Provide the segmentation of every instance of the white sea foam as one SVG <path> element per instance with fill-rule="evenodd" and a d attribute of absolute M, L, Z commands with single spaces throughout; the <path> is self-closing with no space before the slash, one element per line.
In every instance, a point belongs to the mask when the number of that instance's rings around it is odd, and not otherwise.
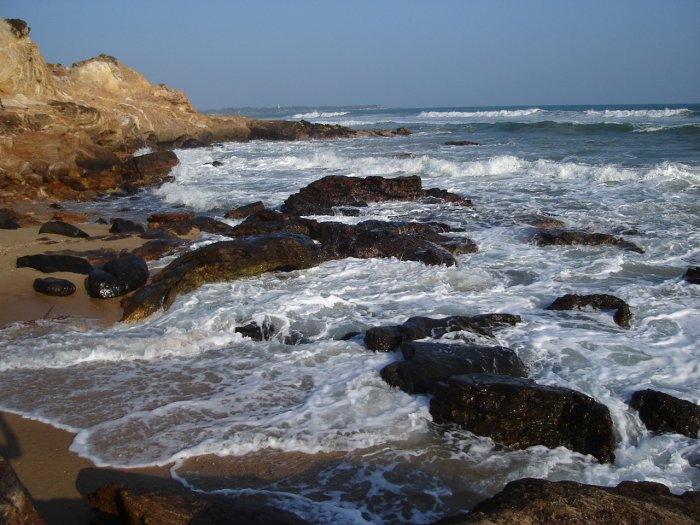
<path fill-rule="evenodd" d="M 298 119 L 307 119 L 330 118 L 344 116 L 350 113 L 346 111 L 326 112 L 313 111 L 313 112 L 302 113 L 294 114 L 289 118 Z"/>
<path fill-rule="evenodd" d="M 664 109 L 647 109 L 625 110 L 587 110 L 585 114 L 592 117 L 615 118 L 651 118 L 655 119 L 660 118 L 677 117 L 691 114 L 693 112 L 687 108 L 672 109 L 666 108 Z"/>
<path fill-rule="evenodd" d="M 433 118 L 439 119 L 450 118 L 466 119 L 475 118 L 514 118 L 534 115 L 545 112 L 539 108 L 528 108 L 530 109 L 512 110 L 475 111 L 423 111 L 419 113 L 419 117 L 432 119 Z"/>

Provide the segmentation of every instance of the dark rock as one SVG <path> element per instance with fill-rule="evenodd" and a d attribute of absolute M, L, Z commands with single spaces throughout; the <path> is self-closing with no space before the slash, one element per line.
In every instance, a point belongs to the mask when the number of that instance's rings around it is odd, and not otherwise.
<path fill-rule="evenodd" d="M 468 524 L 489 525 L 536 524 L 597 525 L 697 525 L 700 521 L 700 492 L 689 491 L 679 495 L 673 495 L 666 486 L 658 483 L 625 481 L 614 487 L 603 487 L 583 484 L 571 481 L 553 481 L 525 478 L 508 483 L 501 492 L 475 506 L 469 514 L 458 517 L 445 518 L 434 525 L 464 525 Z"/>
<path fill-rule="evenodd" d="M 436 342 L 408 342 L 400 345 L 405 361 L 392 363 L 383 368 L 380 373 L 382 378 L 390 385 L 401 389 L 408 393 L 432 393 L 435 383 L 455 375 L 479 373 L 487 373 L 523 377 L 527 375 L 526 367 L 513 350 L 498 346 L 484 346 L 460 343 L 453 344 Z"/>
<path fill-rule="evenodd" d="M 445 142 L 445 145 L 450 146 L 466 146 L 481 145 L 480 143 L 467 140 L 461 140 L 459 141 L 449 141 Z"/>
<path fill-rule="evenodd" d="M 430 198 L 439 202 L 446 202 L 461 206 L 470 207 L 474 204 L 468 199 L 463 198 L 446 190 L 437 188 L 429 188 L 424 191 L 424 197 Z"/>
<path fill-rule="evenodd" d="M 312 240 L 306 236 L 274 233 L 269 235 L 248 237 L 208 245 L 179 257 L 155 276 L 151 284 L 124 302 L 124 311 L 123 320 L 135 320 L 142 319 L 162 308 L 169 308 L 177 296 L 194 290 L 203 284 L 254 276 L 270 271 L 285 271 L 308 268 L 317 265 L 321 261 L 320 250 Z"/>
<path fill-rule="evenodd" d="M 262 211 L 266 209 L 262 201 L 256 201 L 256 202 L 245 205 L 229 211 L 224 216 L 229 219 L 243 219 L 249 216 Z"/>
<path fill-rule="evenodd" d="M 184 240 L 176 239 L 155 239 L 145 243 L 139 247 L 135 248 L 131 253 L 148 261 L 159 259 L 165 254 L 185 244 Z"/>
<path fill-rule="evenodd" d="M 35 508 L 31 497 L 26 489 L 20 481 L 9 462 L 0 456 L 0 522 L 4 525 L 45 525 L 45 521 L 40 516 Z"/>
<path fill-rule="evenodd" d="M 235 332 L 241 334 L 246 337 L 256 341 L 262 341 L 271 339 L 275 332 L 275 327 L 267 320 L 261 325 L 255 322 L 239 327 L 235 327 Z"/>
<path fill-rule="evenodd" d="M 219 167 L 223 166 L 223 163 L 217 160 L 215 160 L 210 163 L 207 163 L 214 167 Z"/>
<path fill-rule="evenodd" d="M 430 409 L 434 421 L 439 424 L 453 423 L 478 435 L 491 437 L 496 442 L 519 450 L 540 444 L 550 448 L 562 446 L 584 454 L 591 454 L 603 463 L 614 462 L 614 440 L 611 416 L 606 406 L 579 392 L 561 387 L 539 385 L 532 380 L 492 374 L 473 374 L 452 377 L 434 386 Z"/>
<path fill-rule="evenodd" d="M 700 267 L 689 267 L 686 272 L 684 276 L 687 281 L 692 284 L 700 284 Z"/>
<path fill-rule="evenodd" d="M 156 490 L 109 484 L 88 495 L 89 504 L 101 522 L 117 525 L 152 524 L 183 525 L 308 525 L 309 523 L 290 511 L 279 509 L 262 495 L 228 497 L 218 494 L 210 494 L 186 491 Z"/>
<path fill-rule="evenodd" d="M 100 217 L 95 222 L 98 224 L 106 225 L 110 223 L 105 219 Z"/>
<path fill-rule="evenodd" d="M 347 341 L 352 339 L 360 335 L 362 333 L 360 332 L 353 331 L 345 334 L 337 339 L 338 340 L 343 341 Z"/>
<path fill-rule="evenodd" d="M 97 267 L 103 265 L 122 254 L 114 249 L 104 248 L 99 248 L 97 249 L 81 251 L 71 250 L 63 250 L 51 252 L 52 255 L 66 255 L 78 257 L 86 259 L 93 266 Z M 125 249 L 123 253 L 128 253 Z"/>
<path fill-rule="evenodd" d="M 399 127 L 393 132 L 397 135 L 402 136 L 407 136 L 412 134 L 412 132 L 409 128 L 403 127 Z"/>
<path fill-rule="evenodd" d="M 579 295 L 573 294 L 568 294 L 556 299 L 551 305 L 546 308 L 549 310 L 567 310 L 580 309 L 586 307 L 590 307 L 596 309 L 615 309 L 614 320 L 618 325 L 625 328 L 629 328 L 632 316 L 629 305 L 620 298 L 606 294 Z"/>
<path fill-rule="evenodd" d="M 143 233 L 145 230 L 142 225 L 129 220 L 117 218 L 114 218 L 109 221 L 113 224 L 112 225 L 109 231 L 111 233 Z"/>
<path fill-rule="evenodd" d="M 184 213 L 157 213 L 150 215 L 147 219 L 149 229 L 157 229 L 164 225 L 188 220 L 194 217 L 194 213 L 190 212 L 186 212 Z"/>
<path fill-rule="evenodd" d="M 34 290 L 40 293 L 51 296 L 68 296 L 73 294 L 76 290 L 76 286 L 70 281 L 65 279 L 49 278 L 42 278 L 40 279 L 34 279 L 33 286 Z"/>
<path fill-rule="evenodd" d="M 146 282 L 149 276 L 148 268 L 143 258 L 130 254 L 122 256 L 107 263 L 102 268 L 93 270 L 86 280 L 86 288 L 90 296 L 94 298 L 105 299 L 124 295 L 143 286 Z"/>
<path fill-rule="evenodd" d="M 76 238 L 90 238 L 87 233 L 75 226 L 61 221 L 51 221 L 42 225 L 38 233 L 46 234 L 45 233 L 61 235 Z"/>
<path fill-rule="evenodd" d="M 282 206 L 282 211 L 294 215 L 331 215 L 333 206 L 366 206 L 368 202 L 380 202 L 402 200 L 416 200 L 423 196 L 421 179 L 417 176 L 409 176 L 390 179 L 378 176 L 372 176 L 364 178 L 341 176 L 328 176 L 313 182 L 289 197 Z"/>
<path fill-rule="evenodd" d="M 128 191 L 133 192 L 142 187 L 160 184 L 170 179 L 169 174 L 173 167 L 177 165 L 179 161 L 174 151 L 162 150 L 130 158 L 124 162 L 122 187 Z"/>
<path fill-rule="evenodd" d="M 37 254 L 19 257 L 16 262 L 16 268 L 29 267 L 45 273 L 64 272 L 70 272 L 88 275 L 94 267 L 84 258 L 67 255 L 43 254 Z"/>
<path fill-rule="evenodd" d="M 0 211 L 0 229 L 19 229 L 20 226 L 16 219 L 15 213 L 11 210 L 3 207 Z"/>
<path fill-rule="evenodd" d="M 433 318 L 418 316 L 410 318 L 401 325 L 373 327 L 366 331 L 364 342 L 368 349 L 388 352 L 396 349 L 404 342 L 428 338 L 439 338 L 447 333 L 459 331 L 467 331 L 486 338 L 494 338 L 492 329 L 508 325 L 512 326 L 522 321 L 520 317 L 516 315 L 501 313 L 492 313 L 473 316 L 451 316 L 443 318 Z"/>
<path fill-rule="evenodd" d="M 678 433 L 691 438 L 699 438 L 700 426 L 700 407 L 694 403 L 657 391 L 646 389 L 634 393 L 629 403 L 631 407 L 637 410 L 641 419 L 648 429 L 657 432 L 667 432 Z"/>
<path fill-rule="evenodd" d="M 535 244 L 539 246 L 560 245 L 613 245 L 631 251 L 639 253 L 645 253 L 642 249 L 633 243 L 626 241 L 622 238 L 618 238 L 609 234 L 553 229 L 549 230 L 540 230 L 536 232 L 532 239 Z"/>

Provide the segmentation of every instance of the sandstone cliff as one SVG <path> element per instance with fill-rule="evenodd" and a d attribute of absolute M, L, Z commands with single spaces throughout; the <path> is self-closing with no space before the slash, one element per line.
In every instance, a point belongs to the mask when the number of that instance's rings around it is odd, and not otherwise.
<path fill-rule="evenodd" d="M 359 132 L 338 126 L 319 125 L 306 122 L 259 121 L 233 116 L 213 116 L 197 113 L 183 92 L 161 85 L 153 85 L 142 75 L 129 68 L 113 57 L 102 55 L 68 66 L 47 64 L 29 35 L 30 28 L 22 20 L 0 20 L 0 201 L 20 199 L 76 199 L 116 190 L 132 190 L 143 185 L 155 183 L 167 174 L 173 163 L 167 158 L 139 164 L 157 168 L 155 172 L 144 173 L 130 155 L 140 147 L 148 146 L 154 150 L 203 145 L 218 141 L 242 141 L 256 138 L 282 140 L 352 136 Z"/>

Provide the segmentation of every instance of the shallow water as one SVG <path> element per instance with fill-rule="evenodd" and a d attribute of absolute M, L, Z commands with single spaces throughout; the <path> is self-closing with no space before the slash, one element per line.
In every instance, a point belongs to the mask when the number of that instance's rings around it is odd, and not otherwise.
<path fill-rule="evenodd" d="M 493 108 L 431 108 L 400 110 L 341 108 L 290 112 L 289 117 L 370 127 L 407 125 L 416 132 L 408 137 L 296 143 L 229 143 L 177 153 L 182 163 L 174 170 L 175 181 L 128 199 L 93 204 L 100 214 L 142 219 L 153 211 L 190 209 L 219 216 L 229 209 L 258 200 L 273 208 L 301 187 L 325 175 L 421 175 L 425 187 L 442 187 L 473 200 L 475 208 L 416 203 L 371 204 L 359 217 L 332 217 L 350 223 L 368 219 L 437 220 L 459 227 L 480 246 L 479 253 L 459 256 L 457 267 L 434 267 L 393 259 L 331 261 L 313 269 L 209 285 L 178 299 L 171 308 L 140 323 L 101 328 L 80 320 L 14 326 L 0 332 L 0 406 L 78 432 L 72 449 L 102 465 L 148 465 L 175 462 L 174 474 L 193 486 L 205 482 L 192 459 L 213 454 L 220 458 L 272 451 L 341 454 L 300 474 L 262 482 L 254 488 L 315 520 L 343 523 L 427 523 L 471 505 L 502 488 L 508 481 L 527 476 L 611 485 L 627 479 L 660 481 L 676 492 L 700 488 L 700 443 L 674 434 L 651 435 L 625 403 L 634 390 L 650 387 L 700 403 L 700 289 L 682 280 L 686 267 L 700 264 L 700 152 L 698 148 L 699 107 L 677 107 Z M 399 356 L 367 352 L 360 336 L 343 342 L 342 336 L 378 325 L 400 323 L 412 316 L 471 315 L 502 311 L 523 316 L 523 324 L 496 332 L 499 343 L 516 350 L 538 382 L 578 389 L 610 407 L 617 440 L 615 465 L 605 465 L 563 448 L 513 451 L 466 432 L 437 428 L 431 422 L 428 396 L 412 396 L 386 386 L 377 372 Z M 644 255 L 609 247 L 537 247 L 528 242 L 533 231 L 526 218 L 533 214 L 550 214 L 573 228 L 619 234 L 644 248 Z M 608 311 L 551 312 L 545 307 L 563 293 L 611 293 L 629 302 L 634 316 L 630 330 L 618 328 Z M 251 321 L 272 323 L 278 336 L 270 342 L 253 342 L 234 331 Z M 212 479 L 208 470 L 207 488 L 244 489 L 232 478 Z M 449 147 L 445 140 L 477 140 L 482 147 Z M 304 344 L 283 345 L 284 335 L 302 334 Z"/>

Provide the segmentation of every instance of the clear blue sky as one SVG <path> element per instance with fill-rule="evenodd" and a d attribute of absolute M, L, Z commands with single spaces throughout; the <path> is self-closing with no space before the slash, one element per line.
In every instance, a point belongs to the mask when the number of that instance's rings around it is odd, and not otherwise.
<path fill-rule="evenodd" d="M 380 104 L 393 107 L 618 103 L 667 103 L 700 101 L 700 0 L 347 0 L 251 0 L 247 1 L 143 0 L 1 0 L 0 17 L 25 19 L 32 28 L 31 36 L 49 62 L 68 64 L 102 53 L 111 54 L 151 79 L 185 91 L 198 109 L 237 106 Z"/>

